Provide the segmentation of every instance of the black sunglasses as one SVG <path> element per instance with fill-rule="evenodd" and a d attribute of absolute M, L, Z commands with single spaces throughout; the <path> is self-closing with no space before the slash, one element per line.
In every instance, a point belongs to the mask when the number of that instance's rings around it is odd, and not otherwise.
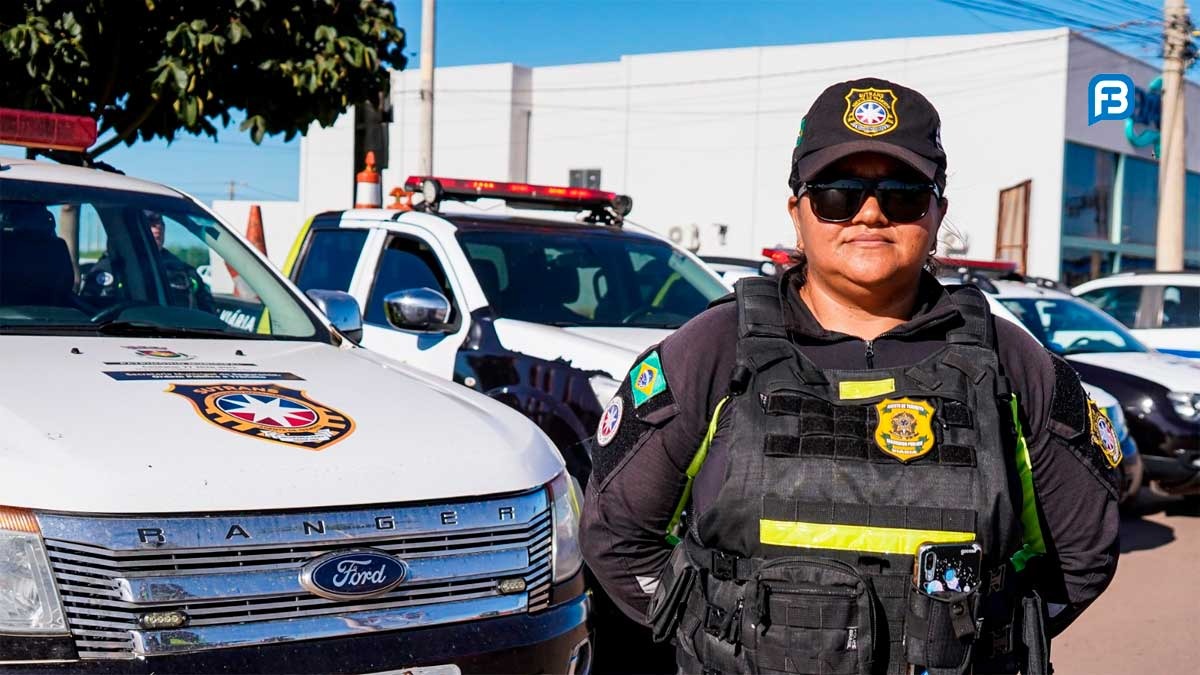
<path fill-rule="evenodd" d="M 935 184 L 910 182 L 892 179 L 872 180 L 856 178 L 845 178 L 834 180 L 802 183 L 795 196 L 809 194 L 811 207 L 815 215 L 822 220 L 837 223 L 850 221 L 857 213 L 869 194 L 875 196 L 883 213 L 889 220 L 897 222 L 916 222 L 929 212 L 931 197 L 940 197 L 940 192 Z"/>

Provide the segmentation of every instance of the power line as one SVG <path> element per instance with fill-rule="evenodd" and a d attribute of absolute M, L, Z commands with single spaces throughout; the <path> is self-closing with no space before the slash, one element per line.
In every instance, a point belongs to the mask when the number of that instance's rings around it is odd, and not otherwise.
<path fill-rule="evenodd" d="M 965 48 L 916 56 L 834 65 L 772 73 L 715 78 L 604 85 L 587 85 L 567 87 L 541 87 L 466 89 L 438 89 L 436 94 L 471 93 L 522 93 L 579 92 L 678 87 L 731 83 L 791 77 L 856 68 L 878 67 L 883 65 L 898 64 L 950 57 L 964 54 L 1018 47 L 1061 39 L 1059 35 L 1051 35 L 1010 42 Z M 956 5 L 958 0 L 942 0 Z"/>

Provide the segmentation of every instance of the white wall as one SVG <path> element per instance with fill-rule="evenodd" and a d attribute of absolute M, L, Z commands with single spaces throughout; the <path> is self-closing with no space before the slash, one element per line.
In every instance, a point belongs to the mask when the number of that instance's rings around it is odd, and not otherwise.
<path fill-rule="evenodd" d="M 274 201 L 258 202 L 238 200 L 218 200 L 213 202 L 212 209 L 240 234 L 245 235 L 251 206 L 256 204 L 261 207 L 264 234 L 268 257 L 275 266 L 281 268 L 304 220 L 311 214 L 304 214 L 299 202 Z"/>
<path fill-rule="evenodd" d="M 600 168 L 603 188 L 633 196 L 632 219 L 667 235 L 673 227 L 698 228 L 702 253 L 755 256 L 761 247 L 795 241 L 785 210 L 789 161 L 801 117 L 821 90 L 833 83 L 867 75 L 888 78 L 924 93 L 941 112 L 948 168 L 949 224 L 968 237 L 967 257 L 993 258 L 999 190 L 1031 179 L 1029 272 L 1058 276 L 1063 154 L 1065 139 L 1132 153 L 1120 123 L 1086 124 L 1086 84 L 1095 72 L 1127 72 L 1142 84 L 1153 76 L 1153 68 L 1063 29 L 978 35 L 882 40 L 623 56 L 619 61 L 527 69 L 508 63 L 438 69 L 436 78 L 435 173 L 446 176 L 566 184 L 570 169 Z M 301 211 L 304 218 L 319 210 L 350 207 L 354 172 L 352 115 L 345 115 L 332 130 L 314 128 L 302 142 Z M 390 167 L 384 174 L 384 194 L 417 170 L 419 135 L 419 71 L 394 72 Z M 1189 167 L 1200 171 L 1200 139 L 1189 135 Z M 1200 87 L 1189 90 L 1190 111 L 1200 107 Z M 730 225 L 725 245 L 718 240 L 716 223 Z"/>
<path fill-rule="evenodd" d="M 354 113 L 351 111 L 340 116 L 333 126 L 326 128 L 314 123 L 301 141 L 299 183 L 300 210 L 305 216 L 327 210 L 352 208 L 354 198 L 354 174 L 361 169 L 362 157 L 356 160 L 353 156 L 354 144 Z"/>

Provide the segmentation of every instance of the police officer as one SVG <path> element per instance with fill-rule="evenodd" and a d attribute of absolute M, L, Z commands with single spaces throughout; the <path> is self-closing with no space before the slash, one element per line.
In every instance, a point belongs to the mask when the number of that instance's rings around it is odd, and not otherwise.
<path fill-rule="evenodd" d="M 991 317 L 984 296 L 972 286 L 948 292 L 928 270 L 945 210 L 946 163 L 938 114 L 922 94 L 886 80 L 869 78 L 832 85 L 819 96 L 804 119 L 792 162 L 788 206 L 801 246 L 798 264 L 777 280 L 753 278 L 640 357 L 605 410 L 598 429 L 582 524 L 584 556 L 610 596 L 628 613 L 675 643 L 681 672 L 862 673 L 1047 673 L 1050 637 L 1062 631 L 1109 585 L 1118 557 L 1117 473 L 1112 432 L 1069 366 L 1011 323 Z"/>
<path fill-rule="evenodd" d="M 165 227 L 162 215 L 158 212 L 146 210 L 141 213 L 151 239 L 166 282 L 167 299 L 170 306 L 193 308 L 212 313 L 216 311 L 212 296 L 208 286 L 193 267 L 165 248 Z M 112 258 L 106 252 L 88 271 L 82 280 L 81 295 L 90 298 L 123 298 L 121 274 L 115 271 Z"/>

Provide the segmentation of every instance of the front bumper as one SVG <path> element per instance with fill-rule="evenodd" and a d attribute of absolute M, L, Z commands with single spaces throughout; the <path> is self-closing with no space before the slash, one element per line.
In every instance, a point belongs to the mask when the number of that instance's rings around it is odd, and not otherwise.
<path fill-rule="evenodd" d="M 571 599 L 534 614 L 525 614 L 440 626 L 399 631 L 369 632 L 359 636 L 320 640 L 275 643 L 132 660 L 97 660 L 15 665 L 0 669 L 5 672 L 114 673 L 164 674 L 175 673 L 302 673 L 355 674 L 397 671 L 420 666 L 455 665 L 461 673 L 588 673 L 591 662 L 590 598 L 583 592 Z"/>

